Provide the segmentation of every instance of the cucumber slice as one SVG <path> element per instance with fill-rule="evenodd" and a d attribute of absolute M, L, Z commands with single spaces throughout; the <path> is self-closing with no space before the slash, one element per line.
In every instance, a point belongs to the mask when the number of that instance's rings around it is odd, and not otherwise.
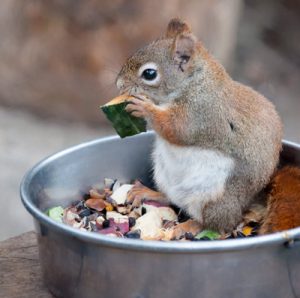
<path fill-rule="evenodd" d="M 106 115 L 107 119 L 111 121 L 114 128 L 120 137 L 123 138 L 144 132 L 146 131 L 146 122 L 144 119 L 135 117 L 128 113 L 125 109 L 126 105 L 130 102 L 130 96 L 126 95 L 121 95 L 112 100 L 106 104 L 100 107 L 104 113 Z"/>
<path fill-rule="evenodd" d="M 59 206 L 55 207 L 53 207 L 49 209 L 46 213 L 49 217 L 55 221 L 60 222 L 62 222 L 63 213 L 64 211 L 63 207 Z"/>
<path fill-rule="evenodd" d="M 195 238 L 198 239 L 209 238 L 207 239 L 213 240 L 218 239 L 220 236 L 220 234 L 214 231 L 210 230 L 203 230 L 203 231 L 196 235 Z"/>

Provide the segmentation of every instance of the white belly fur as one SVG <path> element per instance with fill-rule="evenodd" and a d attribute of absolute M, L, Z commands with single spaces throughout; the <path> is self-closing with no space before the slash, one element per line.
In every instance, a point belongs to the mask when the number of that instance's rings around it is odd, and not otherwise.
<path fill-rule="evenodd" d="M 157 136 L 155 147 L 153 152 L 154 168 L 154 178 L 159 190 L 165 194 L 171 202 L 184 209 L 194 218 L 201 222 L 202 218 L 202 209 L 204 203 L 211 200 L 215 200 L 223 194 L 225 187 L 226 180 L 230 174 L 234 166 L 234 162 L 232 158 L 226 156 L 220 152 L 213 150 L 202 149 L 198 147 L 185 147 L 173 145 Z"/>

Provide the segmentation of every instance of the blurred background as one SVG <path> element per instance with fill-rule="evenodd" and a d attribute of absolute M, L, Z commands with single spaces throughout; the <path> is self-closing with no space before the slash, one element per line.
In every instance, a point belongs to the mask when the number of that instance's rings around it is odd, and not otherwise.
<path fill-rule="evenodd" d="M 189 1 L 179 0 L 152 1 L 126 0 L 1 0 L 0 5 L 0 184 L 1 189 L 0 206 L 2 213 L 0 219 L 0 241 L 4 239 L 32 229 L 32 220 L 20 202 L 18 191 L 20 181 L 26 171 L 38 161 L 50 154 L 69 146 L 106 135 L 114 133 L 98 108 L 102 104 L 117 94 L 114 80 L 124 60 L 138 48 L 163 34 L 169 19 L 175 16 L 181 17 L 190 22 L 196 35 L 201 38 L 208 49 L 219 59 L 234 78 L 253 87 L 273 101 L 284 122 L 286 139 L 300 142 L 300 0 L 193 0 Z"/>

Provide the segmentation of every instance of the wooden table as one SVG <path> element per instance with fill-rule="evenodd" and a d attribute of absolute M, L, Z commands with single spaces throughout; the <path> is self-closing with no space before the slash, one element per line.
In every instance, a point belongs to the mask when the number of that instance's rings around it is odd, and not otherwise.
<path fill-rule="evenodd" d="M 41 276 L 41 272 L 38 255 L 37 241 L 35 232 L 28 232 L 16 237 L 0 242 L 0 297 L 3 298 L 53 298 L 46 288 L 43 284 Z"/>

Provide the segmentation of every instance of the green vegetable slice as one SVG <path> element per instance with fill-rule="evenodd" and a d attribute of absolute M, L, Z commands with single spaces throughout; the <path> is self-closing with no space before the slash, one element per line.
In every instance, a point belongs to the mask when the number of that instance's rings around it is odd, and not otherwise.
<path fill-rule="evenodd" d="M 197 239 L 203 239 L 205 237 L 211 239 L 209 240 L 214 240 L 219 238 L 220 236 L 220 234 L 214 231 L 210 230 L 204 230 L 202 231 L 194 237 Z"/>
<path fill-rule="evenodd" d="M 58 222 L 62 222 L 63 213 L 64 211 L 63 207 L 59 206 L 51 208 L 45 213 L 50 217 L 50 218 Z"/>
<path fill-rule="evenodd" d="M 135 117 L 128 113 L 125 109 L 126 105 L 130 102 L 130 97 L 127 95 L 121 95 L 104 105 L 100 107 L 106 116 L 109 121 L 111 121 L 114 128 L 120 137 L 123 138 L 144 132 L 146 131 L 146 122 L 144 119 Z"/>

